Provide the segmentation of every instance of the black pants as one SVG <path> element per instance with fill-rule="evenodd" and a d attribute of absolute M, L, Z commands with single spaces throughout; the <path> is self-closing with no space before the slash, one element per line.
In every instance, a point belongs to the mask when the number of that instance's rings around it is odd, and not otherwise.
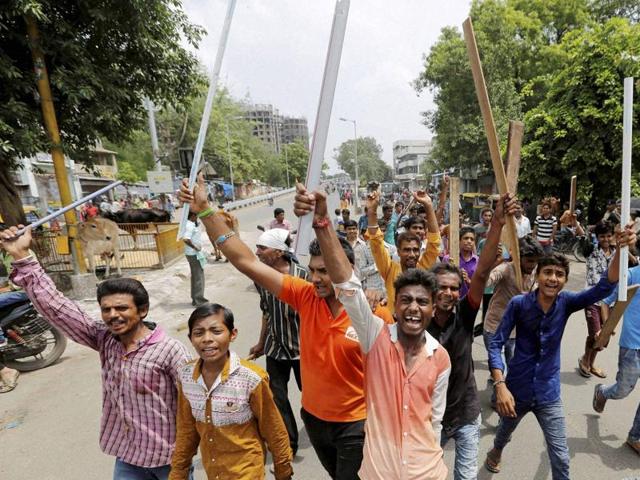
<path fill-rule="evenodd" d="M 330 422 L 319 419 L 301 408 L 301 416 L 304 423 L 311 443 L 320 461 L 333 480 L 359 480 L 358 473 L 362 462 L 364 439 L 364 420 L 352 422 Z"/>
<path fill-rule="evenodd" d="M 203 268 L 196 255 L 186 255 L 190 267 L 191 285 L 191 297 L 193 306 L 197 306 L 208 301 L 204 296 L 205 278 Z"/>
<path fill-rule="evenodd" d="M 291 370 L 293 370 L 295 379 L 299 389 L 301 391 L 300 360 L 279 360 L 266 356 L 266 367 L 269 378 L 269 382 L 273 395 L 275 403 L 282 417 L 289 435 L 290 445 L 294 455 L 296 454 L 298 447 L 298 428 L 292 408 L 288 398 L 288 384 L 290 377 Z"/>

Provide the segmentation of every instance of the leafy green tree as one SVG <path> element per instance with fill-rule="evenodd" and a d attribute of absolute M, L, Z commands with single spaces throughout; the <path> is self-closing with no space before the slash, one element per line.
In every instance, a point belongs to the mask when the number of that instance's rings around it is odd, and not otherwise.
<path fill-rule="evenodd" d="M 285 159 L 285 151 L 286 153 L 286 162 L 284 165 L 285 171 L 285 185 L 286 183 L 286 169 L 288 163 L 289 177 L 289 183 L 292 187 L 297 179 L 303 183 L 306 177 L 310 153 L 301 141 L 296 140 L 294 143 L 286 144 L 281 148 L 282 152 L 280 156 L 284 163 Z"/>
<path fill-rule="evenodd" d="M 34 18 L 39 28 L 64 150 L 72 158 L 91 164 L 90 150 L 98 137 L 120 143 L 133 131 L 142 127 L 146 117 L 141 100 L 147 96 L 160 105 L 186 103 L 202 79 L 195 56 L 184 47 L 197 47 L 204 30 L 190 23 L 175 0 L 150 0 L 142 2 L 131 0 L 6 0 L 0 4 L 0 154 L 0 211 L 7 222 L 13 223 L 23 216 L 17 194 L 10 180 L 10 171 L 17 166 L 16 159 L 49 150 L 49 141 L 43 127 L 26 29 L 25 16 Z"/>
<path fill-rule="evenodd" d="M 556 73 L 549 83 L 549 89 L 543 101 L 528 112 L 525 118 L 528 133 L 522 153 L 521 184 L 530 193 L 541 195 L 550 192 L 568 192 L 570 175 L 577 174 L 582 187 L 589 189 L 589 218 L 595 219 L 607 198 L 618 198 L 620 190 L 620 170 L 621 166 L 623 78 L 629 76 L 640 77 L 640 65 L 636 59 L 640 57 L 640 24 L 631 25 L 627 19 L 613 18 L 603 25 L 594 25 L 591 29 L 577 30 L 567 33 L 560 47 L 566 59 L 563 68 Z M 637 166 L 640 166 L 640 138 L 635 134 L 633 145 Z M 640 99 L 636 94 L 634 109 L 636 116 L 640 108 Z"/>
<path fill-rule="evenodd" d="M 357 142 L 357 154 L 359 178 L 361 186 L 370 181 L 390 181 L 392 178 L 392 168 L 384 162 L 381 157 L 382 153 L 382 148 L 373 137 L 358 137 Z M 355 141 L 352 139 L 342 143 L 340 146 L 334 149 L 334 158 L 337 162 L 339 167 L 353 178 L 355 178 Z"/>
<path fill-rule="evenodd" d="M 117 178 L 126 182 L 130 183 L 134 183 L 139 181 L 147 177 L 140 177 L 131 165 L 128 162 L 120 161 L 118 163 L 118 171 Z"/>

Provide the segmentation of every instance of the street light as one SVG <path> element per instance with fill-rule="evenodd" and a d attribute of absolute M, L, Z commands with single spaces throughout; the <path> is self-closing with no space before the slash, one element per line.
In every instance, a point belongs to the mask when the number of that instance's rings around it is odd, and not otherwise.
<path fill-rule="evenodd" d="M 232 188 L 232 201 L 236 202 L 235 201 L 235 191 L 233 174 L 232 161 L 231 151 L 230 138 L 229 124 L 228 119 L 225 121 L 226 129 L 226 138 L 228 158 L 229 165 L 230 181 Z"/>
<path fill-rule="evenodd" d="M 358 169 L 357 146 L 357 129 L 355 120 L 347 119 L 343 117 L 338 118 L 340 121 L 349 122 L 353 123 L 354 131 L 354 141 L 355 139 L 354 148 L 354 154 L 355 176 L 355 205 L 356 209 L 360 209 L 359 194 L 359 180 Z"/>

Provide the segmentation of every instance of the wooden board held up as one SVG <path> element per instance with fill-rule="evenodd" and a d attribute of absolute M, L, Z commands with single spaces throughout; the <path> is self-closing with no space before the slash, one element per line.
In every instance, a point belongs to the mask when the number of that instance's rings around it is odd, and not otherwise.
<path fill-rule="evenodd" d="M 633 298 L 640 285 L 628 286 L 627 293 L 627 301 L 617 301 L 610 313 L 609 317 L 603 326 L 595 346 L 596 349 L 600 349 L 605 348 L 608 344 L 611 336 L 623 315 L 628 305 Z"/>
<path fill-rule="evenodd" d="M 450 177 L 450 188 L 449 237 L 449 256 L 450 260 L 454 265 L 459 266 L 460 262 L 459 235 L 459 178 L 455 177 Z"/>
<path fill-rule="evenodd" d="M 575 175 L 571 177 L 570 204 L 569 209 L 572 215 L 575 211 L 576 198 L 577 188 L 577 176 Z"/>
<path fill-rule="evenodd" d="M 501 195 L 505 194 L 508 190 L 506 175 L 500 152 L 499 142 L 490 103 L 474 32 L 471 18 L 467 18 L 463 25 L 464 37 L 466 44 L 476 92 L 483 120 L 495 177 L 498 190 Z M 510 239 L 511 245 L 518 245 L 518 240 L 514 216 L 507 216 L 507 234 Z M 521 268 L 515 268 L 517 285 L 522 289 L 523 283 Z M 520 266 L 519 250 L 515 247 L 512 251 L 512 258 L 515 265 Z"/>

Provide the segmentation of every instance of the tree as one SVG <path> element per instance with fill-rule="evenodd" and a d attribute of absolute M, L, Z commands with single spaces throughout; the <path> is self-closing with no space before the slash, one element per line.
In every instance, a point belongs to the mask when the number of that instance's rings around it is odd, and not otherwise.
<path fill-rule="evenodd" d="M 144 177 L 140 177 L 130 164 L 128 162 L 120 161 L 118 163 L 118 172 L 117 177 L 118 179 L 128 183 L 134 183 L 139 181 L 146 177 L 146 171 Z"/>
<path fill-rule="evenodd" d="M 13 223 L 22 217 L 21 208 L 9 178 L 10 172 L 17 164 L 17 158 L 33 156 L 36 152 L 49 150 L 49 141 L 43 128 L 39 102 L 33 75 L 33 66 L 26 34 L 25 17 L 30 16 L 36 20 L 40 31 L 63 147 L 68 156 L 91 164 L 90 149 L 100 137 L 118 143 L 128 138 L 129 134 L 143 125 L 146 116 L 141 101 L 146 96 L 159 105 L 186 103 L 203 79 L 196 58 L 184 48 L 185 43 L 196 48 L 204 30 L 190 23 L 175 0 L 150 0 L 142 2 L 131 0 L 7 0 L 0 5 L 0 106 L 0 212 L 8 223 Z"/>
<path fill-rule="evenodd" d="M 357 142 L 357 153 L 359 177 L 360 185 L 364 185 L 369 181 L 378 181 L 376 182 L 389 181 L 392 179 L 392 169 L 381 158 L 382 152 L 382 148 L 373 137 L 358 137 Z M 353 139 L 344 142 L 338 147 L 334 149 L 334 158 L 337 162 L 339 167 L 353 178 L 355 178 L 355 142 Z"/>
<path fill-rule="evenodd" d="M 297 139 L 294 143 L 286 144 L 281 148 L 282 152 L 280 156 L 283 161 L 285 171 L 288 163 L 289 177 L 289 184 L 293 186 L 296 179 L 303 182 L 304 182 L 307 172 L 310 153 L 302 142 Z M 286 153 L 286 164 L 284 163 L 285 157 L 285 151 Z M 285 172 L 285 181 L 286 179 L 286 170 Z"/>
<path fill-rule="evenodd" d="M 619 182 L 621 163 L 623 78 L 629 76 L 640 77 L 640 66 L 635 58 L 640 57 L 640 24 L 631 25 L 627 19 L 614 18 L 601 25 L 594 25 L 591 29 L 569 31 L 561 45 L 562 52 L 566 59 L 563 68 L 556 73 L 549 83 L 549 89 L 543 101 L 526 114 L 527 134 L 522 154 L 521 183 L 529 193 L 541 195 L 550 192 L 569 192 L 569 179 L 572 174 L 578 174 L 582 188 L 589 188 L 589 218 L 594 219 L 608 198 L 618 198 L 620 190 Z M 636 162 L 639 167 L 640 139 L 636 134 L 633 144 Z M 636 94 L 634 109 L 636 116 L 640 108 L 640 100 Z"/>

